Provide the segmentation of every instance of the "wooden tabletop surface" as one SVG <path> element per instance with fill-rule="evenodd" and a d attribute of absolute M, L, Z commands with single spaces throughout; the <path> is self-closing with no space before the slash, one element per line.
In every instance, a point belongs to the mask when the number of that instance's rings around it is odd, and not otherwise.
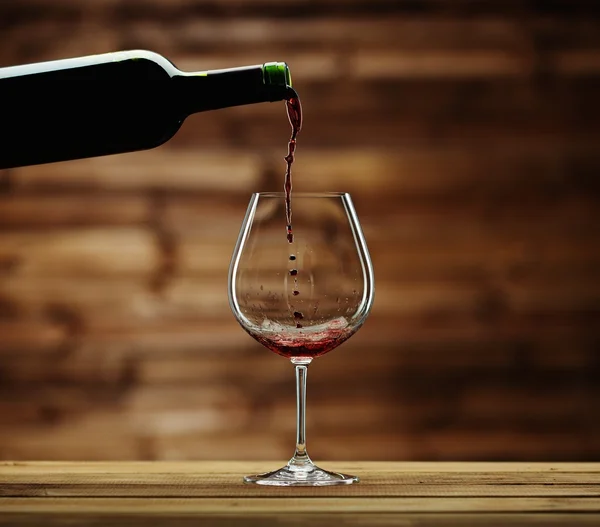
<path fill-rule="evenodd" d="M 413 526 L 440 525 L 600 525 L 600 463 L 413 463 L 351 462 L 322 463 L 324 468 L 355 474 L 362 478 L 359 484 L 337 487 L 266 488 L 242 483 L 242 475 L 277 468 L 283 463 L 269 462 L 212 462 L 0 462 L 0 525 L 34 525 L 43 520 L 45 525 L 196 525 L 302 525 L 309 522 L 312 527 L 329 525 L 376 526 L 398 525 Z"/>

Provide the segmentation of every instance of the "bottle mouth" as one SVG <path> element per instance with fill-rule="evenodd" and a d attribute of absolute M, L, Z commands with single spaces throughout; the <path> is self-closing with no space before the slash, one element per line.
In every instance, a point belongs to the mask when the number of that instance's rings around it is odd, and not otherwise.
<path fill-rule="evenodd" d="M 285 99 L 289 101 L 289 100 L 294 98 L 298 100 L 299 97 L 296 91 L 290 86 L 286 86 L 285 91 Z"/>
<path fill-rule="evenodd" d="M 271 85 L 292 87 L 291 71 L 285 62 L 270 62 L 263 65 L 263 80 L 265 84 Z"/>

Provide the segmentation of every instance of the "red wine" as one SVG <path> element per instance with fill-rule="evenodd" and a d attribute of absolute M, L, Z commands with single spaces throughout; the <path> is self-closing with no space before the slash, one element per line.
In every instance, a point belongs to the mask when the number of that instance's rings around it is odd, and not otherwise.
<path fill-rule="evenodd" d="M 288 145 L 288 153 L 285 159 L 287 165 L 286 169 L 284 186 L 285 196 L 286 226 L 286 233 L 288 242 L 293 243 L 294 237 L 292 227 L 292 214 L 291 199 L 292 187 L 291 166 L 294 161 L 294 157 L 296 146 L 296 138 L 298 133 L 301 129 L 302 123 L 302 111 L 300 99 L 296 96 L 286 100 L 286 106 L 288 118 L 292 129 L 292 133 Z"/>
<path fill-rule="evenodd" d="M 291 76 L 286 63 L 269 63 L 252 66 L 190 73 L 181 71 L 163 56 L 147 51 L 125 51 L 112 53 L 0 68 L 0 123 L 3 132 L 0 147 L 0 169 L 151 149 L 164 143 L 173 137 L 187 117 L 195 113 L 234 106 L 271 101 L 283 101 L 297 96 L 291 87 Z"/>
<path fill-rule="evenodd" d="M 328 323 L 304 328 L 299 331 L 276 323 L 268 322 L 259 327 L 247 330 L 250 335 L 261 344 L 275 353 L 287 358 L 315 358 L 323 355 L 334 349 L 351 337 L 356 329 L 350 326 L 344 316 Z"/>

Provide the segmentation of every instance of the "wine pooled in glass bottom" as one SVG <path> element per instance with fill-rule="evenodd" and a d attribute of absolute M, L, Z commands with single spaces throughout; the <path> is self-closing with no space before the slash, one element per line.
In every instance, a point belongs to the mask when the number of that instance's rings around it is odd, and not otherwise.
<path fill-rule="evenodd" d="M 298 327 L 299 322 L 293 327 L 287 326 L 265 319 L 259 327 L 250 327 L 246 328 L 249 334 L 268 349 L 284 357 L 297 361 L 309 361 L 317 357 L 321 356 L 337 347 L 353 335 L 357 328 L 351 325 L 346 318 L 340 317 L 325 323 Z M 294 312 L 294 318 L 300 320 L 304 318 L 300 312 Z"/>
<path fill-rule="evenodd" d="M 266 485 L 290 486 L 297 485 L 336 485 L 357 482 L 358 478 L 321 469 L 312 462 L 306 449 L 305 423 L 306 407 L 306 369 L 314 358 L 320 357 L 341 345 L 361 328 L 369 313 L 374 299 L 374 278 L 369 254 L 351 198 L 345 193 L 305 194 L 295 192 L 293 201 L 294 233 L 291 244 L 284 230 L 286 215 L 286 194 L 282 193 L 256 193 L 251 198 L 231 261 L 228 284 L 230 305 L 236 318 L 244 330 L 269 350 L 290 360 L 295 367 L 297 386 L 297 428 L 295 452 L 287 464 L 278 470 L 244 477 L 245 482 Z"/>

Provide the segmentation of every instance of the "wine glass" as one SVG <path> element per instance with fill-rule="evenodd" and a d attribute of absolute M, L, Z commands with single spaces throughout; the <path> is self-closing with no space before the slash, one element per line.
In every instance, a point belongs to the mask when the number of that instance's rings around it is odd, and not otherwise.
<path fill-rule="evenodd" d="M 244 482 L 264 485 L 287 486 L 297 485 L 312 486 L 348 484 L 358 481 L 358 477 L 330 472 L 317 467 L 311 460 L 306 450 L 305 429 L 306 379 L 307 367 L 313 359 L 331 351 L 349 338 L 362 326 L 372 306 L 374 295 L 374 278 L 370 257 L 350 195 L 346 193 L 293 193 L 293 231 L 287 226 L 285 192 L 252 194 L 230 265 L 228 285 L 229 300 L 233 313 L 244 330 L 271 351 L 289 359 L 295 365 L 297 386 L 297 432 L 295 453 L 286 466 L 276 471 L 244 477 Z"/>

